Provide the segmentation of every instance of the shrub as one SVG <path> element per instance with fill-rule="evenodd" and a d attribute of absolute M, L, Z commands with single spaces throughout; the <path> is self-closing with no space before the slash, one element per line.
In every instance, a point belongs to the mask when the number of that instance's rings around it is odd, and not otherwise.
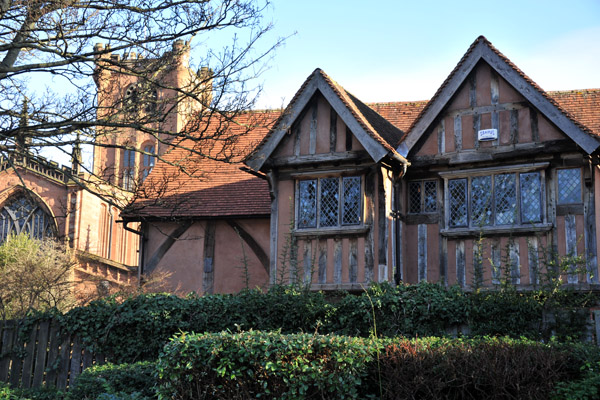
<path fill-rule="evenodd" d="M 155 362 L 144 361 L 131 364 L 119 364 L 121 365 L 108 364 L 91 367 L 83 371 L 69 391 L 67 398 L 69 400 L 86 400 L 99 399 L 103 397 L 107 399 L 139 399 L 139 400 L 155 398 Z"/>
<path fill-rule="evenodd" d="M 548 345 L 520 340 L 501 339 L 453 340 L 434 338 L 413 340 L 398 340 L 384 348 L 381 359 L 383 399 L 413 398 L 426 399 L 456 399 L 475 398 L 498 399 L 548 399 L 556 383 L 571 376 L 572 362 L 568 353 Z"/>
<path fill-rule="evenodd" d="M 287 399 L 319 398 L 340 399 L 362 398 L 359 394 L 369 363 L 373 360 L 374 344 L 368 340 L 348 337 L 301 334 L 286 335 L 253 331 L 232 334 L 228 333 L 182 334 L 176 337 L 166 346 L 157 363 L 160 398 L 195 399 L 244 399 L 257 397 Z"/>

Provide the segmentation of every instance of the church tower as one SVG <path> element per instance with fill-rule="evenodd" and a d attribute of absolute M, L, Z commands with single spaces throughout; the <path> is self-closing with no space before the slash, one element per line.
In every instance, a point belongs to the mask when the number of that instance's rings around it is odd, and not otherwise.
<path fill-rule="evenodd" d="M 98 107 L 97 116 L 101 126 L 97 134 L 93 168 L 94 175 L 115 186 L 131 191 L 150 173 L 154 164 L 155 155 L 162 155 L 166 150 L 171 140 L 186 127 L 190 117 L 199 113 L 205 105 L 210 105 L 212 89 L 212 73 L 206 66 L 196 72 L 189 67 L 190 46 L 182 40 L 178 40 L 173 43 L 172 49 L 159 58 L 146 58 L 133 52 L 122 55 L 114 54 L 102 44 L 96 44 L 95 51 L 104 55 L 97 56 L 95 77 Z"/>

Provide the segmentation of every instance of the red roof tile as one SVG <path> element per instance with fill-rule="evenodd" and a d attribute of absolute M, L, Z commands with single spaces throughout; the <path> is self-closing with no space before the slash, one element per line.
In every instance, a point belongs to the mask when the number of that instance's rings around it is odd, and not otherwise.
<path fill-rule="evenodd" d="M 262 111 L 243 114 L 233 123 L 228 123 L 228 131 L 231 135 L 232 143 L 214 145 L 205 156 L 200 156 L 189 150 L 198 145 L 192 140 L 182 141 L 179 146 L 174 147 L 159 160 L 151 173 L 136 193 L 137 199 L 121 214 L 125 219 L 150 219 L 203 218 L 246 216 L 265 216 L 270 214 L 270 200 L 267 181 L 241 170 L 243 158 L 267 133 L 274 120 L 279 116 L 280 111 Z M 224 155 L 231 156 L 229 162 L 212 159 Z"/>

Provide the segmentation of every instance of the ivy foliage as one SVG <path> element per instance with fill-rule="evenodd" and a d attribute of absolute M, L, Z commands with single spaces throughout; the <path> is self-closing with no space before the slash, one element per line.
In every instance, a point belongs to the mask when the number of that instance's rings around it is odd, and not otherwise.
<path fill-rule="evenodd" d="M 118 363 L 155 360 L 163 346 L 178 332 L 233 332 L 254 330 L 279 332 L 283 334 L 300 333 L 332 334 L 363 337 L 377 337 L 449 335 L 457 334 L 506 336 L 549 340 L 552 335 L 562 338 L 578 339 L 584 336 L 588 317 L 583 308 L 596 303 L 597 299 L 575 292 L 562 294 L 560 299 L 538 292 L 496 291 L 467 293 L 458 287 L 446 287 L 431 283 L 422 283 L 415 285 L 374 285 L 360 295 L 346 294 L 329 298 L 319 292 L 311 292 L 298 287 L 276 286 L 265 292 L 258 290 L 247 290 L 234 295 L 189 296 L 184 298 L 166 294 L 145 294 L 119 301 L 114 297 L 93 302 L 87 306 L 76 308 L 64 314 L 57 313 L 54 317 L 58 319 L 66 332 L 79 334 L 88 350 L 104 353 L 111 362 Z"/>

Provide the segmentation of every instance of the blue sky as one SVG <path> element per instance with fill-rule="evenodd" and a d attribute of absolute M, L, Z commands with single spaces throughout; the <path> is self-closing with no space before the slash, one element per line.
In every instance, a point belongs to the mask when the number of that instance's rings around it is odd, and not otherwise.
<path fill-rule="evenodd" d="M 263 108 L 280 107 L 288 102 L 309 74 L 317 67 L 321 68 L 347 90 L 365 102 L 429 99 L 476 38 L 482 34 L 545 90 L 561 90 L 600 87 L 600 0 L 545 1 L 507 0 L 501 2 L 485 1 L 398 1 L 274 0 L 266 16 L 274 22 L 272 37 L 295 34 L 276 52 L 270 68 L 261 78 L 264 88 L 258 107 Z"/>

